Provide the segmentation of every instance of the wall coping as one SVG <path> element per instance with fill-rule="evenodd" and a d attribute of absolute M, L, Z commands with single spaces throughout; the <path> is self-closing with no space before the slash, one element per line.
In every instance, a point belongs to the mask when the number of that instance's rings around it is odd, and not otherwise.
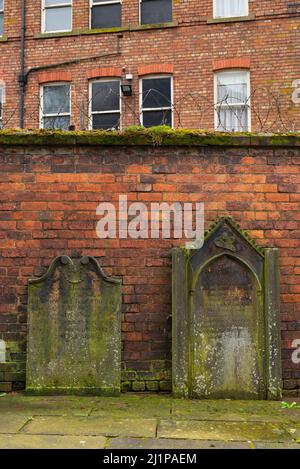
<path fill-rule="evenodd" d="M 212 132 L 201 130 L 177 129 L 175 130 L 168 127 L 161 126 L 148 129 L 133 126 L 127 128 L 122 131 L 60 131 L 30 130 L 13 129 L 0 131 L 0 146 L 11 146 L 15 145 L 32 146 L 41 146 L 45 145 L 52 146 L 156 146 L 191 146 L 255 147 L 300 147 L 300 132 L 282 133 L 234 133 Z"/>

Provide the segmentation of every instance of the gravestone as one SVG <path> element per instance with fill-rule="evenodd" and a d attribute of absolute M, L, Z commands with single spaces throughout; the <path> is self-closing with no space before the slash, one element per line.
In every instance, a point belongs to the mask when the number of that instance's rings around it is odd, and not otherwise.
<path fill-rule="evenodd" d="M 173 392 L 176 397 L 251 399 L 276 399 L 281 397 L 280 331 L 279 316 L 279 273 L 277 249 L 262 249 L 229 217 L 223 217 L 215 222 L 206 234 L 203 245 L 200 249 L 173 248 Z"/>
<path fill-rule="evenodd" d="M 75 262 L 65 255 L 55 259 L 44 276 L 29 281 L 27 366 L 26 389 L 28 393 L 43 394 L 82 394 L 117 395 L 120 391 L 121 337 L 121 280 L 106 277 L 94 257 L 84 257 Z"/>

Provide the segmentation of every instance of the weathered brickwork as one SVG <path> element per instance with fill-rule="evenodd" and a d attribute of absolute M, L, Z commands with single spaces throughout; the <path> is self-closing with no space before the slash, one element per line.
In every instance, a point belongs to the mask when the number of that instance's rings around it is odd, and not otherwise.
<path fill-rule="evenodd" d="M 249 0 L 249 17 L 245 20 L 210 22 L 213 15 L 213 0 L 173 0 L 173 23 L 158 27 L 153 25 L 145 27 L 139 25 L 139 0 L 123 0 L 122 5 L 122 28 L 105 31 L 89 30 L 89 2 L 85 0 L 73 0 L 73 29 L 71 33 L 41 35 L 41 0 L 27 1 L 25 70 L 83 58 L 77 63 L 29 73 L 26 88 L 25 111 L 25 128 L 35 128 L 39 127 L 39 87 L 41 83 L 53 81 L 53 72 L 63 72 L 59 79 L 69 80 L 72 85 L 72 123 L 78 129 L 88 127 L 89 79 L 105 76 L 103 69 L 122 70 L 124 66 L 127 72 L 133 74 L 133 96 L 122 98 L 122 127 L 139 124 L 139 78 L 138 71 L 150 65 L 151 73 L 157 73 L 155 66 L 164 64 L 174 78 L 174 125 L 189 128 L 201 128 L 214 129 L 214 73 L 216 62 L 219 66 L 249 68 L 251 81 L 252 130 L 277 130 L 281 125 L 281 117 L 287 130 L 300 128 L 299 105 L 292 103 L 293 81 L 300 79 L 299 46 L 298 36 L 300 21 L 300 9 L 283 0 Z M 18 92 L 18 75 L 20 71 L 20 0 L 14 2 L 5 1 L 4 35 L 0 42 L 0 80 L 5 83 L 6 97 L 3 112 L 4 127 L 19 127 Z M 280 105 L 280 116 L 272 95 L 276 97 Z M 91 59 L 97 55 L 102 57 Z"/>
<path fill-rule="evenodd" d="M 96 233 L 96 206 L 102 201 L 118 203 L 119 194 L 128 194 L 128 201 L 153 202 L 205 202 L 205 220 L 206 226 L 219 215 L 231 214 L 261 246 L 279 247 L 280 251 L 281 279 L 282 359 L 285 388 L 295 395 L 300 392 L 300 365 L 292 362 L 292 341 L 300 338 L 300 195 L 300 147 L 274 147 L 268 140 L 263 146 L 187 146 L 116 146 L 78 145 L 50 146 L 28 145 L 0 145 L 0 338 L 7 342 L 9 363 L 0 364 L 0 391 L 6 391 L 22 387 L 24 382 L 27 289 L 28 279 L 43 274 L 54 257 L 63 253 L 75 258 L 85 255 L 95 256 L 107 274 L 121 277 L 123 284 L 123 318 L 122 322 L 123 344 L 123 388 L 144 391 L 170 390 L 171 374 L 171 248 L 184 240 L 138 239 L 98 239 Z"/>

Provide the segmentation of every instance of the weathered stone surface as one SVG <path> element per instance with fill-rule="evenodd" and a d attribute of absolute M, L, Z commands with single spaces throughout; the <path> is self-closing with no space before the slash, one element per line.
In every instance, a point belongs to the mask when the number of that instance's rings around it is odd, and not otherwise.
<path fill-rule="evenodd" d="M 22 432 L 31 434 L 66 435 L 101 435 L 113 437 L 121 436 L 128 437 L 155 437 L 157 424 L 155 419 L 116 418 L 102 417 L 90 417 L 86 418 L 82 417 L 38 417 L 33 419 L 23 428 Z"/>
<path fill-rule="evenodd" d="M 0 415 L 7 413 L 21 414 L 30 417 L 41 415 L 53 415 L 62 416 L 67 415 L 84 416 L 88 416 L 91 412 L 95 405 L 95 399 L 90 397 L 57 396 L 33 396 L 11 395 L 7 395 L 0 399 Z"/>
<path fill-rule="evenodd" d="M 281 397 L 279 302 L 278 256 L 277 250 L 259 248 L 234 222 L 230 217 L 224 217 L 213 225 L 205 238 L 203 247 L 191 250 L 175 248 L 173 255 L 173 390 L 176 397 L 251 399 L 269 399 Z"/>
<path fill-rule="evenodd" d="M 229 442 L 197 440 L 177 439 L 164 439 L 160 438 L 152 439 L 115 438 L 110 440 L 108 448 L 111 449 L 249 449 L 249 443 L 237 442 Z"/>
<path fill-rule="evenodd" d="M 296 449 L 300 450 L 300 444 L 294 443 L 290 443 L 262 442 L 253 442 L 255 449 Z"/>
<path fill-rule="evenodd" d="M 28 420 L 28 417 L 21 415 L 11 414 L 13 413 L 7 414 L 2 414 L 1 412 L 0 423 L 0 434 L 3 433 L 14 433 L 18 431 L 25 425 Z"/>
<path fill-rule="evenodd" d="M 86 437 L 74 436 L 68 436 L 36 435 L 17 434 L 13 435 L 0 435 L 0 449 L 73 449 L 103 449 L 107 438 L 99 436 L 95 437 L 91 436 Z"/>
<path fill-rule="evenodd" d="M 72 261 L 68 256 L 62 256 L 55 259 L 44 277 L 29 282 L 29 295 L 28 318 L 29 323 L 27 369 L 27 391 L 33 393 L 63 393 L 67 394 L 78 393 L 108 394 L 113 395 L 120 392 L 120 356 L 121 348 L 120 329 L 121 285 L 119 280 L 106 277 L 93 257 L 84 257 L 79 261 Z"/>
<path fill-rule="evenodd" d="M 199 439 L 208 440 L 243 441 L 276 441 L 281 442 L 288 441 L 292 442 L 291 437 L 283 425 L 271 423 L 227 422 L 199 421 L 163 420 L 159 423 L 157 437 L 160 438 Z"/>
<path fill-rule="evenodd" d="M 300 409 L 292 409 L 282 408 L 280 402 L 271 401 L 227 400 L 184 400 L 174 399 L 172 402 L 172 415 L 174 418 L 198 420 L 209 420 L 232 421 L 267 422 L 294 422 L 296 423 L 300 421 Z"/>
<path fill-rule="evenodd" d="M 158 395 L 125 395 L 120 398 L 122 399 L 108 398 L 97 398 L 91 416 L 122 417 L 133 416 L 136 418 L 153 418 L 166 417 L 170 416 L 171 410 L 171 399 L 166 397 L 162 397 Z"/>

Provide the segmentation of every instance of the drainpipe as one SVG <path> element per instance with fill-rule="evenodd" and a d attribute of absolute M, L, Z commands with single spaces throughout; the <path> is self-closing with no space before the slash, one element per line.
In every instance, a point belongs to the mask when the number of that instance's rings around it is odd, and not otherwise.
<path fill-rule="evenodd" d="M 26 82 L 25 67 L 25 40 L 26 18 L 26 0 L 22 0 L 21 5 L 21 23 L 20 46 L 20 72 L 18 80 L 19 84 L 19 127 L 23 129 L 24 127 L 24 113 L 25 91 Z"/>

